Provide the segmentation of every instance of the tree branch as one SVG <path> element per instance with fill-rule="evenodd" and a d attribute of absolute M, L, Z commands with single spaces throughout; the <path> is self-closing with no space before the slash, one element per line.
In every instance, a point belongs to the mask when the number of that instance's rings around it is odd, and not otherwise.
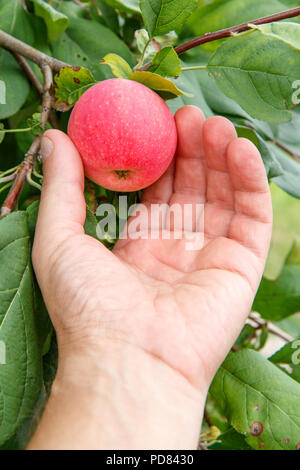
<path fill-rule="evenodd" d="M 52 96 L 51 98 L 51 89 L 53 82 L 53 77 L 51 67 L 48 65 L 43 65 L 41 68 L 43 73 L 44 83 L 43 94 L 42 107 L 41 116 L 42 126 L 45 130 L 48 120 L 51 109 Z"/>
<path fill-rule="evenodd" d="M 31 84 L 33 85 L 41 99 L 43 98 L 43 87 L 35 74 L 32 69 L 27 62 L 25 58 L 20 55 L 14 52 L 11 52 L 11 53 L 17 62 L 23 70 Z M 52 110 L 51 109 L 49 116 L 49 121 L 51 125 L 54 129 L 59 127 L 58 125 L 57 118 L 54 111 Z"/>
<path fill-rule="evenodd" d="M 70 65 L 66 63 L 47 55 L 40 51 L 17 39 L 1 30 L 0 31 L 0 46 L 8 50 L 8 51 L 16 53 L 30 60 L 35 63 L 41 67 L 46 64 L 50 66 L 52 70 L 58 72 L 61 68 L 66 66 L 70 67 Z"/>
<path fill-rule="evenodd" d="M 25 156 L 24 160 L 16 173 L 15 181 L 11 188 L 7 197 L 5 200 L 1 210 L 0 217 L 4 215 L 10 214 L 16 205 L 17 202 L 26 180 L 31 180 L 31 176 L 35 161 L 40 148 L 41 140 L 41 136 L 35 136 L 33 141 L 28 151 Z M 41 68 L 43 73 L 44 81 L 41 117 L 42 126 L 45 130 L 51 109 L 51 100 L 52 102 L 51 92 L 53 81 L 51 66 L 48 64 L 44 64 Z"/>
<path fill-rule="evenodd" d="M 250 24 L 260 25 L 295 17 L 300 15 L 300 7 L 291 9 L 278 13 L 268 16 L 264 17 L 235 26 L 225 29 L 214 32 L 213 33 L 209 32 L 201 36 L 191 40 L 175 48 L 176 53 L 179 55 L 193 48 L 206 43 L 225 38 L 233 36 L 234 34 L 244 32 L 251 29 Z M 151 66 L 151 61 L 139 69 L 139 71 L 145 71 Z"/>
<path fill-rule="evenodd" d="M 19 168 L 13 185 L 10 190 L 8 195 L 3 204 L 1 211 L 0 217 L 11 213 L 15 206 L 17 202 L 24 185 L 28 171 L 33 167 L 34 160 L 39 150 L 40 146 L 40 136 L 35 136 L 34 140 L 27 153 L 23 162 Z"/>
<path fill-rule="evenodd" d="M 37 92 L 40 97 L 42 97 L 43 92 L 43 88 L 39 80 L 35 74 L 32 69 L 24 58 L 24 57 L 17 53 L 13 51 L 11 51 L 11 53 L 19 65 L 23 70 L 31 84 L 33 85 Z"/>
<path fill-rule="evenodd" d="M 281 330 L 274 325 L 270 325 L 270 323 L 265 322 L 256 317 L 250 314 L 249 319 L 254 322 L 257 326 L 262 327 L 265 325 L 267 325 L 268 331 L 274 335 L 278 337 L 287 343 L 291 341 L 293 339 L 292 337 Z"/>

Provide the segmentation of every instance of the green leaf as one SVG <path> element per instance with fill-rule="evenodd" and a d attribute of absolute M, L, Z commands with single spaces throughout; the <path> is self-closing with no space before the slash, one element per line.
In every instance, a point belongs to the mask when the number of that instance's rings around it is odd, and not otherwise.
<path fill-rule="evenodd" d="M 132 66 L 135 62 L 129 48 L 109 29 L 98 22 L 74 17 L 70 17 L 70 24 L 66 32 L 61 35 L 57 42 L 53 44 L 53 55 L 57 58 L 70 64 L 87 68 L 92 73 L 96 80 L 102 80 L 113 76 L 109 69 L 101 66 L 100 61 L 102 57 L 109 53 L 114 53 L 122 57 Z"/>
<path fill-rule="evenodd" d="M 130 13 L 140 13 L 139 2 L 139 0 L 105 0 L 105 3 L 119 10 L 124 11 Z"/>
<path fill-rule="evenodd" d="M 156 54 L 152 60 L 152 63 L 148 71 L 155 73 L 164 77 L 172 77 L 179 76 L 181 72 L 181 63 L 179 58 L 173 47 L 168 46 L 163 48 Z"/>
<path fill-rule="evenodd" d="M 287 110 L 294 106 L 292 99 L 293 91 L 292 84 L 300 74 L 300 25 L 284 22 L 278 29 L 278 24 L 274 23 L 271 30 L 262 26 L 258 29 L 239 35 L 224 42 L 216 51 L 210 59 L 207 67 L 210 74 L 222 92 L 227 96 L 235 100 L 248 114 L 257 119 L 275 123 L 286 122 L 292 120 L 292 113 Z"/>
<path fill-rule="evenodd" d="M 277 127 L 276 138 L 279 142 L 285 144 L 287 148 L 299 154 L 300 156 L 300 135 L 299 131 L 300 125 L 300 112 L 296 110 L 292 112 L 293 116 L 292 121 L 288 123 L 284 123 Z"/>
<path fill-rule="evenodd" d="M 198 0 L 140 0 L 140 7 L 145 24 L 150 37 L 161 35 L 180 28 L 198 5 Z"/>
<path fill-rule="evenodd" d="M 299 365 L 300 363 L 300 337 L 296 339 L 295 339 L 284 346 L 278 351 L 272 355 L 269 359 L 272 363 L 279 364 L 284 364 Z"/>
<path fill-rule="evenodd" d="M 37 16 L 41 17 L 45 21 L 47 28 L 48 33 L 48 37 L 50 41 L 56 41 L 61 34 L 65 31 L 69 23 L 69 20 L 67 16 L 58 11 L 48 3 L 42 0 L 31 0 L 34 4 L 34 11 Z"/>
<path fill-rule="evenodd" d="M 257 350 L 259 350 L 263 348 L 268 338 L 268 333 L 267 324 L 264 325 L 259 329 L 252 326 L 248 324 L 246 324 L 243 329 L 235 343 L 235 350 L 238 350 L 247 348 Z"/>
<path fill-rule="evenodd" d="M 279 328 L 286 332 L 292 337 L 297 338 L 300 334 L 300 316 L 299 318 L 298 313 L 292 316 L 275 323 Z"/>
<path fill-rule="evenodd" d="M 276 450 L 296 450 L 296 446 L 299 444 L 300 428 L 299 401 L 300 391 L 300 384 L 296 382 L 269 361 L 256 352 L 248 350 L 244 350 L 236 353 L 230 353 L 216 375 L 211 387 L 211 394 L 218 403 L 233 427 L 241 434 L 245 435 L 245 440 L 253 449 Z"/>
<path fill-rule="evenodd" d="M 135 36 L 135 32 L 141 28 L 141 24 L 138 17 L 136 16 L 129 17 L 131 16 L 129 16 L 124 19 L 125 20 L 123 25 L 122 30 L 123 41 L 127 44 L 128 44 L 132 45 L 134 41 Z"/>
<path fill-rule="evenodd" d="M 39 123 L 40 113 L 34 113 L 32 116 L 19 122 L 17 129 L 23 129 L 31 126 L 29 124 L 38 125 L 30 131 L 24 132 L 19 132 L 15 133 L 15 138 L 19 148 L 23 155 L 27 152 L 32 142 L 35 135 L 41 135 L 44 131 L 44 130 Z M 48 122 L 45 129 L 50 129 L 51 127 Z"/>
<path fill-rule="evenodd" d="M 4 49 L 0 47 L 0 84 L 1 88 L 0 105 L 0 119 L 6 118 L 16 113 L 24 103 L 28 95 L 30 87 L 26 77 L 17 64 L 11 54 Z M 25 42 L 32 46 L 34 39 L 33 31 L 29 21 L 29 15 L 26 13 L 19 0 L 0 0 L 0 29 Z"/>
<path fill-rule="evenodd" d="M 5 136 L 5 132 L 3 132 L 4 128 L 4 124 L 2 123 L 0 123 L 0 145 L 3 141 Z"/>
<path fill-rule="evenodd" d="M 277 160 L 281 166 L 284 172 L 283 175 L 272 179 L 273 182 L 282 189 L 289 194 L 299 199 L 300 199 L 300 163 L 299 163 L 291 158 L 283 151 L 273 144 L 269 143 L 268 145 L 271 150 L 276 156 Z"/>
<path fill-rule="evenodd" d="M 38 339 L 40 350 L 43 356 L 46 348 L 47 351 L 47 344 L 51 336 L 53 331 L 53 327 L 46 307 L 38 284 L 34 274 L 34 306 L 36 322 L 36 328 L 38 335 Z M 31 240 L 31 244 L 33 244 L 35 231 L 37 220 L 39 208 L 39 201 L 35 201 L 29 205 L 26 211 L 27 214 L 28 230 Z"/>
<path fill-rule="evenodd" d="M 295 313 L 300 311 L 300 266 L 285 265 L 283 268 L 278 278 L 274 281 L 263 278 L 253 304 L 252 310 L 259 312 L 264 319 L 278 321 Z"/>
<path fill-rule="evenodd" d="M 0 443 L 4 442 L 11 437 L 31 413 L 40 394 L 42 381 L 41 372 L 41 357 L 34 316 L 33 276 L 31 266 L 31 260 L 30 239 L 28 229 L 26 212 L 16 212 L 3 218 L 0 223 L 0 340 L 5 346 L 6 353 L 5 364 L 0 364 Z"/>
<path fill-rule="evenodd" d="M 181 91 L 173 82 L 157 74 L 149 72 L 141 72 L 137 71 L 132 73 L 128 79 L 133 80 L 143 84 L 148 87 L 157 92 L 162 98 L 166 100 L 175 98 L 178 96 L 186 94 L 188 96 L 185 92 Z"/>
<path fill-rule="evenodd" d="M 279 40 L 284 42 L 299 51 L 300 49 L 300 25 L 290 22 L 285 22 L 283 23 L 277 22 L 271 23 L 261 25 L 257 25 L 251 24 L 252 30 L 256 30 L 269 37 L 272 37 Z"/>
<path fill-rule="evenodd" d="M 201 87 L 202 92 L 207 103 L 213 111 L 217 114 L 228 115 L 242 117 L 247 119 L 251 117 L 233 100 L 224 95 L 219 89 L 216 85 L 214 81 L 210 78 L 206 70 L 199 70 L 193 72 L 199 83 Z M 184 74 L 186 75 L 190 75 L 190 72 Z"/>
<path fill-rule="evenodd" d="M 224 433 L 218 436 L 217 442 L 208 446 L 209 450 L 253 450 L 245 441 L 245 437 L 238 433 L 234 428 L 231 428 Z"/>
<path fill-rule="evenodd" d="M 299 236 L 296 236 L 292 246 L 285 263 L 288 265 L 296 265 L 300 266 L 300 240 Z"/>
<path fill-rule="evenodd" d="M 199 83 L 197 79 L 197 72 L 193 71 L 189 71 L 189 72 L 181 74 L 178 78 L 173 80 L 180 89 L 187 90 L 192 94 L 192 98 L 191 96 L 183 95 L 179 96 L 175 99 L 168 102 L 168 105 L 173 113 L 174 113 L 180 108 L 185 105 L 194 105 L 200 108 L 203 112 L 206 118 L 208 118 L 214 115 L 205 98 L 203 94 L 202 88 Z"/>
<path fill-rule="evenodd" d="M 118 15 L 114 8 L 109 5 L 103 1 L 99 0 L 96 0 L 97 10 L 101 15 L 101 18 L 103 18 L 106 24 L 111 30 L 117 34 L 119 34 L 119 24 Z"/>
<path fill-rule="evenodd" d="M 27 119 L 27 123 L 28 127 L 32 127 L 33 128 L 31 132 L 32 132 L 33 135 L 39 135 L 43 134 L 44 130 L 42 126 L 42 123 L 40 113 L 34 113 L 32 116 Z"/>
<path fill-rule="evenodd" d="M 54 332 L 51 337 L 51 341 L 50 348 L 46 355 L 44 355 L 43 360 L 43 376 L 46 395 L 49 396 L 53 382 L 55 378 L 57 370 L 58 360 L 58 348 L 56 336 Z"/>
<path fill-rule="evenodd" d="M 72 107 L 80 97 L 88 88 L 97 83 L 91 72 L 89 70 L 82 67 L 63 67 L 55 77 L 55 108 L 61 111 L 66 111 Z"/>
<path fill-rule="evenodd" d="M 121 57 L 116 54 L 108 54 L 99 62 L 104 65 L 108 65 L 111 69 L 112 73 L 117 77 L 120 78 L 127 79 L 131 76 L 132 70 L 128 63 Z"/>
<path fill-rule="evenodd" d="M 86 218 L 84 228 L 86 234 L 94 238 L 98 239 L 96 231 L 98 221 L 95 215 L 87 208 L 86 211 Z"/>
<path fill-rule="evenodd" d="M 239 137 L 247 138 L 252 141 L 257 147 L 262 157 L 268 178 L 272 178 L 283 175 L 284 172 L 280 164 L 276 158 L 275 154 L 272 153 L 270 149 L 260 135 L 255 130 L 243 125 L 235 125 Z"/>
<path fill-rule="evenodd" d="M 138 49 L 141 54 L 144 53 L 145 49 L 145 48 L 149 42 L 149 36 L 148 32 L 144 29 L 140 29 L 135 32 L 135 37 Z"/>
<path fill-rule="evenodd" d="M 151 61 L 157 53 L 159 44 L 156 37 L 156 40 L 150 40 L 148 33 L 145 29 L 139 29 L 134 32 L 134 37 L 136 41 L 136 45 L 143 59 L 143 63 L 151 62 Z"/>
<path fill-rule="evenodd" d="M 66 16 L 70 19 L 73 17 L 74 18 L 87 18 L 87 11 L 83 2 L 82 1 L 79 5 L 72 1 L 58 0 L 54 0 L 56 5 L 57 10 Z M 55 3 L 53 2 L 50 0 L 50 3 Z"/>

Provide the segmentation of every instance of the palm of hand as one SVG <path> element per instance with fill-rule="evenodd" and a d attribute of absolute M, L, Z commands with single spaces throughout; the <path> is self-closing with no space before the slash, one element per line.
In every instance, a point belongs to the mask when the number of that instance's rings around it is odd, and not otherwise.
<path fill-rule="evenodd" d="M 224 118 L 212 118 L 205 123 L 202 113 L 194 107 L 184 107 L 176 115 L 179 140 L 176 162 L 156 184 L 144 191 L 143 202 L 147 205 L 153 203 L 204 204 L 204 247 L 199 251 L 186 251 L 185 240 L 119 240 L 111 254 L 96 240 L 79 233 L 65 237 L 50 264 L 51 282 L 57 296 L 53 300 L 44 288 L 43 293 L 50 312 L 64 311 L 64 318 L 53 313 L 53 322 L 62 323 L 64 327 L 95 341 L 101 341 L 101 335 L 130 343 L 163 361 L 196 385 L 204 378 L 210 380 L 237 336 L 248 314 L 263 271 L 270 239 L 272 214 L 269 190 L 264 168 L 257 150 L 249 141 L 237 139 L 233 125 Z M 74 282 L 74 271 L 80 274 Z"/>

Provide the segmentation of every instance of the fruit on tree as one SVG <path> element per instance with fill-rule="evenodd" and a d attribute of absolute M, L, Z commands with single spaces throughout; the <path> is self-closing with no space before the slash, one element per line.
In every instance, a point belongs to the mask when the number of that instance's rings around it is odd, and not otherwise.
<path fill-rule="evenodd" d="M 82 158 L 86 176 L 96 183 L 110 190 L 126 192 L 139 190 L 148 186 L 157 180 L 167 169 L 175 153 L 177 142 L 177 135 L 175 123 L 172 113 L 161 97 L 149 88 L 135 81 L 123 79 L 109 79 L 92 86 L 78 100 L 70 116 L 68 127 L 68 134 L 77 148 Z"/>

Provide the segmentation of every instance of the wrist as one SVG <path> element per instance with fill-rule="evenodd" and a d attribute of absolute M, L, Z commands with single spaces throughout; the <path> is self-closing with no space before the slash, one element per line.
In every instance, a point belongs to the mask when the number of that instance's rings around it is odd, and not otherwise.
<path fill-rule="evenodd" d="M 206 392 L 198 392 L 185 378 L 158 359 L 131 345 L 110 341 L 96 350 L 92 348 L 88 354 L 81 354 L 79 348 L 71 353 L 63 351 L 60 358 L 58 371 L 51 394 L 49 405 L 52 409 L 59 403 L 73 417 L 72 421 L 78 424 L 84 415 L 86 422 L 80 424 L 79 429 L 86 428 L 89 436 L 88 440 L 81 434 L 81 445 L 85 448 L 91 444 L 91 448 L 146 449 L 192 449 L 197 447 L 206 395 Z"/>

